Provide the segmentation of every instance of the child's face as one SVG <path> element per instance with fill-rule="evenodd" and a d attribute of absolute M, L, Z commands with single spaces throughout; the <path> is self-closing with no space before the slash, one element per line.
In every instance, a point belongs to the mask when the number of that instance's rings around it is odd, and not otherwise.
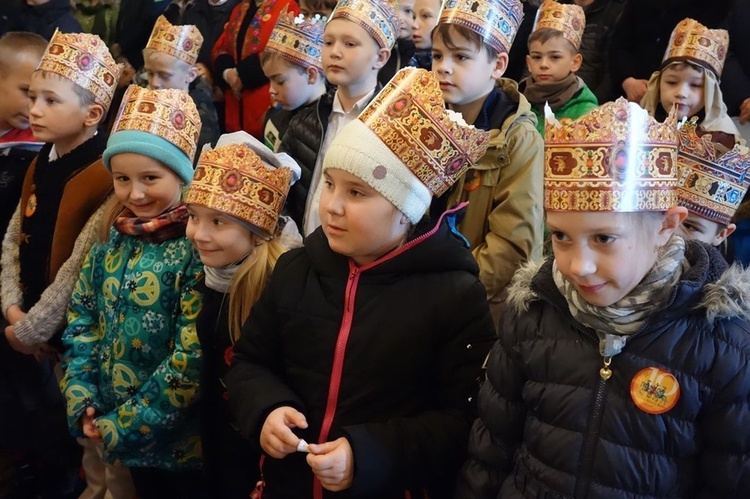
<path fill-rule="evenodd" d="M 541 85 L 555 83 L 561 81 L 579 69 L 583 58 L 566 39 L 561 36 L 556 36 L 544 42 L 537 40 L 530 44 L 527 59 L 528 68 L 535 82 Z"/>
<path fill-rule="evenodd" d="M 431 37 L 431 33 L 437 23 L 441 4 L 438 0 L 415 0 L 414 5 L 414 9 L 413 22 L 411 28 L 413 41 L 417 49 L 425 50 L 431 48 L 432 44 Z"/>
<path fill-rule="evenodd" d="M 181 200 L 182 181 L 173 171 L 151 157 L 133 153 L 122 153 L 114 156 L 110 159 L 110 163 L 114 184 L 115 195 L 120 203 L 139 217 L 148 218 L 156 216 L 177 205 Z"/>
<path fill-rule="evenodd" d="M 311 19 L 317 15 L 321 17 L 330 18 L 331 12 L 332 14 L 332 9 L 326 8 L 325 6 L 321 6 L 318 8 L 314 8 L 313 5 L 309 1 L 301 0 L 299 3 L 300 9 L 300 13 L 303 15 L 305 19 Z"/>
<path fill-rule="evenodd" d="M 360 26 L 354 22 L 339 18 L 335 18 L 326 24 L 323 40 L 322 60 L 325 76 L 332 85 L 348 87 L 354 87 L 368 81 L 383 65 L 387 59 L 389 51 L 380 49 L 374 39 Z"/>
<path fill-rule="evenodd" d="M 255 246 L 255 237 L 252 232 L 221 212 L 196 204 L 192 204 L 187 207 L 189 215 L 186 231 L 186 236 L 197 250 L 204 265 L 209 267 L 218 268 L 238 262 L 250 254 Z"/>
<path fill-rule="evenodd" d="M 414 14 L 415 0 L 399 0 L 398 4 L 399 6 L 399 12 L 400 28 L 398 36 L 399 39 L 407 39 L 412 37 L 412 24 L 414 20 Z"/>
<path fill-rule="evenodd" d="M 31 128 L 35 138 L 42 142 L 51 142 L 57 145 L 63 145 L 69 142 L 75 142 L 85 130 L 90 106 L 83 106 L 78 95 L 74 89 L 74 83 L 67 79 L 51 74 L 43 76 L 41 71 L 37 71 L 32 76 L 28 94 L 30 101 L 29 116 Z"/>
<path fill-rule="evenodd" d="M 194 80 L 197 75 L 197 70 L 183 61 L 163 52 L 154 50 L 147 50 L 144 54 L 144 68 L 147 80 L 150 88 L 155 90 L 166 89 L 175 89 L 188 90 L 190 83 Z"/>
<path fill-rule="evenodd" d="M 25 129 L 29 127 L 29 113 L 30 101 L 28 95 L 31 79 L 39 60 L 29 55 L 25 54 L 17 57 L 12 67 L 7 69 L 5 76 L 0 76 L 0 111 L 0 130 L 5 130 L 10 128 Z"/>
<path fill-rule="evenodd" d="M 660 79 L 660 100 L 662 107 L 668 114 L 671 110 L 673 105 L 677 105 L 678 119 L 694 116 L 704 108 L 704 76 L 703 71 L 687 64 L 669 66 L 662 71 Z"/>
<path fill-rule="evenodd" d="M 324 183 L 319 210 L 322 226 L 331 249 L 337 253 L 350 257 L 359 265 L 370 263 L 399 245 L 405 239 L 408 226 L 407 218 L 400 212 L 388 200 L 357 177 L 341 170 L 330 168 L 324 172 Z"/>
<path fill-rule="evenodd" d="M 432 51 L 433 61 L 432 70 L 437 76 L 446 103 L 455 106 L 466 105 L 485 97 L 496 85 L 496 81 L 502 74 L 504 67 L 498 64 L 498 58 L 491 59 L 483 47 L 479 47 L 456 32 L 452 32 L 452 41 L 456 46 L 449 48 L 442 37 L 436 35 L 433 40 Z"/>
<path fill-rule="evenodd" d="M 637 214 L 602 212 L 551 212 L 547 213 L 547 222 L 551 235 L 555 261 L 560 272 L 578 291 L 588 303 L 601 307 L 612 305 L 629 294 L 650 270 L 656 261 L 658 247 L 667 241 L 660 235 L 661 226 L 652 220 L 639 223 Z M 644 234 L 643 226 L 650 227 Z"/>
<path fill-rule="evenodd" d="M 698 240 L 713 246 L 719 246 L 727 237 L 733 233 L 736 228 L 735 224 L 730 224 L 726 226 L 721 225 L 716 222 L 706 219 L 690 212 L 678 229 L 677 233 L 687 240 Z"/>
<path fill-rule="evenodd" d="M 274 105 L 279 105 L 286 110 L 293 110 L 298 108 L 313 99 L 313 91 L 316 87 L 315 82 L 316 75 L 311 76 L 305 71 L 279 57 L 271 57 L 262 67 L 264 73 L 270 81 L 269 92 Z"/>

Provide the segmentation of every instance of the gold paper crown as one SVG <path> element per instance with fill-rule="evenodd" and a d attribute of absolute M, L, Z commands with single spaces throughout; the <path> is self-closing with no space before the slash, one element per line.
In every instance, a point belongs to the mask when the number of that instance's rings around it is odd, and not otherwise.
<path fill-rule="evenodd" d="M 556 30 L 561 32 L 563 37 L 571 43 L 577 49 L 579 49 L 586 21 L 584 11 L 580 6 L 573 4 L 561 4 L 554 0 L 544 0 L 537 13 L 536 24 L 533 31 L 546 28 Z"/>
<path fill-rule="evenodd" d="M 729 43 L 729 36 L 727 30 L 717 29 L 709 29 L 693 19 L 687 18 L 678 23 L 671 35 L 668 47 L 663 59 L 662 68 L 673 61 L 689 61 L 694 62 L 714 72 L 717 76 L 721 75 L 726 56 Z"/>
<path fill-rule="evenodd" d="M 162 15 L 157 18 L 146 47 L 148 49 L 163 52 L 178 59 L 183 61 L 192 66 L 196 63 L 204 38 L 196 26 L 192 25 L 173 25 Z"/>
<path fill-rule="evenodd" d="M 51 39 L 37 69 L 55 74 L 70 80 L 93 95 L 94 102 L 102 106 L 107 110 L 111 103 L 117 84 L 121 69 L 117 64 L 103 41 L 96 35 L 81 33 L 62 33 L 56 30 Z"/>
<path fill-rule="evenodd" d="M 339 0 L 330 17 L 329 22 L 337 18 L 342 18 L 355 22 L 365 29 L 375 40 L 380 48 L 390 49 L 394 46 L 400 27 L 400 21 L 397 15 L 398 5 L 395 0 Z"/>
<path fill-rule="evenodd" d="M 358 118 L 387 146 L 434 195 L 440 196 L 463 174 L 470 164 L 479 160 L 487 149 L 489 134 L 482 130 L 457 122 L 445 108 L 439 84 L 434 75 L 423 69 L 405 68 L 400 70 L 364 110 Z"/>
<path fill-rule="evenodd" d="M 294 13 L 287 11 L 288 7 L 284 7 L 284 11 L 280 15 L 267 43 L 265 50 L 278 53 L 293 64 L 306 68 L 314 67 L 322 71 L 321 53 L 323 44 L 324 18 L 317 17 L 306 21 L 301 14 L 295 18 Z"/>
<path fill-rule="evenodd" d="M 277 221 L 282 209 L 291 184 L 292 172 L 287 167 L 273 168 L 265 165 L 256 153 L 247 144 L 231 144 L 203 152 L 198 162 L 194 176 L 185 198 L 185 203 L 202 205 L 244 221 L 261 230 L 264 237 L 269 238 L 275 233 Z"/>
<path fill-rule="evenodd" d="M 134 85 L 130 85 L 123 97 L 123 102 L 116 118 L 112 133 L 124 131 L 139 131 L 149 133 L 165 139 L 180 149 L 192 160 L 195 154 L 201 126 L 200 116 L 193 100 L 187 91 L 176 89 L 151 90 Z"/>
<path fill-rule="evenodd" d="M 623 97 L 591 111 L 575 121 L 567 120 L 561 125 L 550 112 L 546 118 L 544 209 L 554 211 L 614 211 L 618 212 L 663 211 L 677 205 L 677 133 L 674 112 L 663 123 L 659 123 L 636 104 L 627 102 Z"/>
<path fill-rule="evenodd" d="M 520 0 L 446 0 L 443 5 L 439 17 L 438 24 L 454 24 L 462 26 L 480 35 L 486 43 L 499 52 L 509 52 L 523 17 L 523 9 Z"/>
<path fill-rule="evenodd" d="M 679 172 L 679 204 L 692 212 L 705 218 L 723 225 L 729 225 L 750 184 L 750 149 L 739 144 L 725 154 L 720 155 L 708 134 L 699 137 L 696 132 L 696 117 L 682 125 L 679 134 L 678 164 Z"/>

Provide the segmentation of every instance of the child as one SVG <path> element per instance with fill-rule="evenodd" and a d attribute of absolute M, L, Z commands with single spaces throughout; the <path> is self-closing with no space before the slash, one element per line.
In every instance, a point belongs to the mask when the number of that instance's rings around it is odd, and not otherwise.
<path fill-rule="evenodd" d="M 653 73 L 649 81 L 647 92 L 640 105 L 661 122 L 675 105 L 680 119 L 698 116 L 699 120 L 696 132 L 699 136 L 711 131 L 712 142 L 721 144 L 725 153 L 741 140 L 739 132 L 727 113 L 719 85 L 719 81 L 724 63 L 729 42 L 726 30 L 712 30 L 691 19 L 684 19 L 674 29 L 660 70 Z"/>
<path fill-rule="evenodd" d="M 4 234 L 18 203 L 25 174 L 30 163 L 42 145 L 34 139 L 29 122 L 29 104 L 28 93 L 31 77 L 45 51 L 47 43 L 41 36 L 31 33 L 11 32 L 0 38 L 0 93 L 3 97 L 0 101 L 0 234 Z"/>
<path fill-rule="evenodd" d="M 398 24 L 394 8 L 389 0 L 340 0 L 325 27 L 323 41 L 322 62 L 327 82 L 337 87 L 331 99 L 328 95 L 321 97 L 316 106 L 300 112 L 291 120 L 280 149 L 295 159 L 302 169 L 302 179 L 292 186 L 287 203 L 287 212 L 307 236 L 320 225 L 317 207 L 322 189 L 322 161 L 329 146 L 336 134 L 348 123 L 354 120 L 375 95 L 378 85 L 377 74 L 388 59 L 398 31 Z"/>
<path fill-rule="evenodd" d="M 198 149 L 205 144 L 213 144 L 220 135 L 217 113 L 213 101 L 211 88 L 202 76 L 198 75 L 196 63 L 203 41 L 203 37 L 196 27 L 191 25 L 177 26 L 170 23 L 163 15 L 157 19 L 145 49 L 143 50 L 144 68 L 149 87 L 155 90 L 172 88 L 189 91 L 201 117 L 201 134 L 198 140 Z"/>
<path fill-rule="evenodd" d="M 263 294 L 253 308 L 240 340 L 235 345 L 235 356 L 226 380 L 231 404 L 242 435 L 260 444 L 266 454 L 262 472 L 269 497 L 323 498 L 323 488 L 353 497 L 403 498 L 450 497 L 475 406 L 476 379 L 494 334 L 476 263 L 449 224 L 424 217 L 432 195 L 446 189 L 470 162 L 480 157 L 487 145 L 487 133 L 452 122 L 443 106 L 437 81 L 427 71 L 408 68 L 401 70 L 365 110 L 333 140 L 324 162 L 325 187 L 320 206 L 323 225 L 305 240 L 305 247 L 282 255 Z"/>
<path fill-rule="evenodd" d="M 322 19 L 329 19 L 333 10 L 336 6 L 337 2 L 333 0 L 300 0 L 298 3 L 300 8 L 300 12 L 306 20 L 310 20 L 318 16 Z"/>
<path fill-rule="evenodd" d="M 490 132 L 490 145 L 484 157 L 469 169 L 431 211 L 440 213 L 445 205 L 452 206 L 464 201 L 470 202 L 459 228 L 469 242 L 480 269 L 480 279 L 486 287 L 493 318 L 497 319 L 507 286 L 514 272 L 523 261 L 541 256 L 543 233 L 542 206 L 543 152 L 542 139 L 535 128 L 536 120 L 528 102 L 518 91 L 516 82 L 502 78 L 508 61 L 508 51 L 522 17 L 522 7 L 518 0 L 446 0 L 438 24 L 432 35 L 433 70 L 440 82 L 444 100 L 450 109 L 462 113 L 467 123 Z"/>
<path fill-rule="evenodd" d="M 531 263 L 515 274 L 498 339 L 489 356 L 487 378 L 479 394 L 480 419 L 476 421 L 469 446 L 471 458 L 464 467 L 458 497 L 579 497 L 602 498 L 649 497 L 747 497 L 750 492 L 750 442 L 738 435 L 747 435 L 750 393 L 747 274 L 739 268 L 729 268 L 715 249 L 673 235 L 688 210 L 677 206 L 676 132 L 674 114 L 661 125 L 635 104 L 620 99 L 595 110 L 576 121 L 560 126 L 551 114 L 547 118 L 545 168 L 545 207 L 555 256 L 542 263 Z"/>
<path fill-rule="evenodd" d="M 537 129 L 543 136 L 544 132 L 543 106 L 548 103 L 557 119 L 565 118 L 576 119 L 599 105 L 597 99 L 582 79 L 575 74 L 581 66 L 582 58 L 579 50 L 585 25 L 585 16 L 582 8 L 576 5 L 563 5 L 553 0 L 545 0 L 538 11 L 536 25 L 528 41 L 529 54 L 526 58 L 530 76 L 520 83 L 519 88 L 530 103 L 537 118 Z"/>
<path fill-rule="evenodd" d="M 308 108 L 312 109 L 320 98 L 327 92 L 321 59 L 324 19 L 317 17 L 306 19 L 301 16 L 296 17 L 285 10 L 279 17 L 277 24 L 261 56 L 261 62 L 264 74 L 270 80 L 270 94 L 275 107 L 267 112 L 264 136 L 264 142 L 273 152 L 277 151 L 291 119 L 298 111 Z"/>
<path fill-rule="evenodd" d="M 228 369 L 234 343 L 239 339 L 241 327 L 265 286 L 280 255 L 292 247 L 301 247 L 301 238 L 293 222 L 278 217 L 294 175 L 289 168 L 279 167 L 281 163 L 258 141 L 243 131 L 221 136 L 215 149 L 204 151 L 198 163 L 193 181 L 185 197 L 189 217 L 186 234 L 200 255 L 206 276 L 201 291 L 203 295 L 203 307 L 197 320 L 198 332 L 203 354 L 203 369 L 201 377 L 201 438 L 204 462 L 205 489 L 215 497 L 228 498 L 248 498 L 258 479 L 257 466 L 260 453 L 237 432 L 226 398 L 224 378 Z M 235 175 L 236 184 L 221 181 L 229 175 Z"/>
<path fill-rule="evenodd" d="M 408 65 L 416 50 L 415 45 L 412 39 L 412 24 L 414 20 L 414 10 L 415 0 L 394 0 L 394 7 L 397 3 L 397 12 L 399 20 L 399 33 L 389 59 L 379 72 L 378 76 L 378 80 L 381 85 L 386 85 L 399 69 Z"/>
<path fill-rule="evenodd" d="M 680 127 L 679 138 L 678 163 L 680 176 L 678 192 L 680 205 L 688 209 L 687 217 L 680 227 L 680 235 L 686 239 L 695 239 L 714 246 L 719 246 L 735 231 L 736 227 L 732 220 L 750 185 L 750 150 L 746 147 L 738 144 L 730 151 L 722 155 L 708 134 L 698 138 L 696 131 L 696 116 Z"/>
<path fill-rule="evenodd" d="M 414 42 L 415 52 L 409 63 L 410 66 L 416 67 L 428 70 L 432 70 L 432 62 L 431 51 L 432 43 L 431 34 L 437 23 L 442 4 L 441 0 L 415 0 L 414 7 L 414 15 L 411 28 L 412 32 L 412 41 Z"/>
<path fill-rule="evenodd" d="M 184 237 L 188 211 L 181 202 L 182 187 L 192 180 L 192 162 L 200 126 L 199 114 L 186 90 L 147 90 L 134 85 L 129 88 L 102 160 L 114 179 L 115 195 L 101 227 L 104 238 L 92 248 L 85 261 L 70 301 L 67 326 L 63 339 L 66 348 L 63 364 L 64 376 L 60 384 L 68 406 L 68 421 L 72 434 L 103 443 L 105 462 L 129 467 L 137 495 L 143 499 L 163 497 L 201 497 L 195 471 L 200 465 L 200 449 L 195 402 L 201 365 L 201 353 L 195 322 L 201 307 L 201 295 L 195 289 L 202 276 L 200 263 L 195 259 L 189 241 Z"/>
<path fill-rule="evenodd" d="M 7 377 L 0 384 L 7 391 L 11 402 L 3 404 L 5 417 L 21 417 L 21 432 L 14 426 L 12 437 L 19 439 L 31 459 L 45 461 L 53 468 L 44 472 L 45 479 L 36 481 L 38 487 L 59 491 L 74 488 L 65 475 L 77 476 L 80 463 L 79 450 L 66 431 L 64 406 L 53 371 L 56 362 L 51 356 L 36 360 L 31 354 L 43 352 L 54 353 L 59 346 L 59 336 L 65 321 L 65 310 L 82 262 L 96 235 L 96 228 L 103 213 L 102 205 L 113 189 L 111 178 L 103 170 L 100 158 L 107 139 L 96 131 L 109 108 L 120 70 L 103 42 L 96 35 L 64 34 L 56 32 L 31 79 L 28 94 L 30 105 L 28 112 L 30 126 L 36 140 L 46 143 L 28 168 L 21 191 L 20 201 L 10 222 L 3 241 L 1 283 L 2 311 L 7 321 L 2 326 L 6 343 L 0 363 L 8 368 Z"/>

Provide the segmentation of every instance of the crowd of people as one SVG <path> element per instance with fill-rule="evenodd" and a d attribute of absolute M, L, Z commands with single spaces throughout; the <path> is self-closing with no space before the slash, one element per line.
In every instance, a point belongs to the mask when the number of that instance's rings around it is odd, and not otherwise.
<path fill-rule="evenodd" d="M 10 0 L 0 10 L 0 499 L 302 498 L 744 498 L 750 496 L 750 281 L 750 260 L 750 136 L 750 1 L 633 0 Z"/>

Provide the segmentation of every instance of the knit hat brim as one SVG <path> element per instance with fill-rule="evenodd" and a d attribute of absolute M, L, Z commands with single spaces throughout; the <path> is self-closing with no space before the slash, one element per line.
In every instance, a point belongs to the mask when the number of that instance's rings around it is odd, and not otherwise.
<path fill-rule="evenodd" d="M 112 134 L 109 138 L 102 159 L 106 168 L 111 171 L 110 161 L 113 156 L 124 153 L 133 153 L 153 158 L 172 170 L 188 185 L 191 183 L 194 172 L 192 162 L 182 150 L 170 142 L 156 135 L 147 132 L 130 130 L 125 130 Z"/>
<path fill-rule="evenodd" d="M 326 152 L 323 162 L 323 171 L 333 168 L 342 170 L 357 177 L 386 198 L 415 225 L 423 217 L 431 203 L 432 195 L 428 189 L 394 153 L 361 121 L 355 120 L 345 126 L 335 138 Z"/>

